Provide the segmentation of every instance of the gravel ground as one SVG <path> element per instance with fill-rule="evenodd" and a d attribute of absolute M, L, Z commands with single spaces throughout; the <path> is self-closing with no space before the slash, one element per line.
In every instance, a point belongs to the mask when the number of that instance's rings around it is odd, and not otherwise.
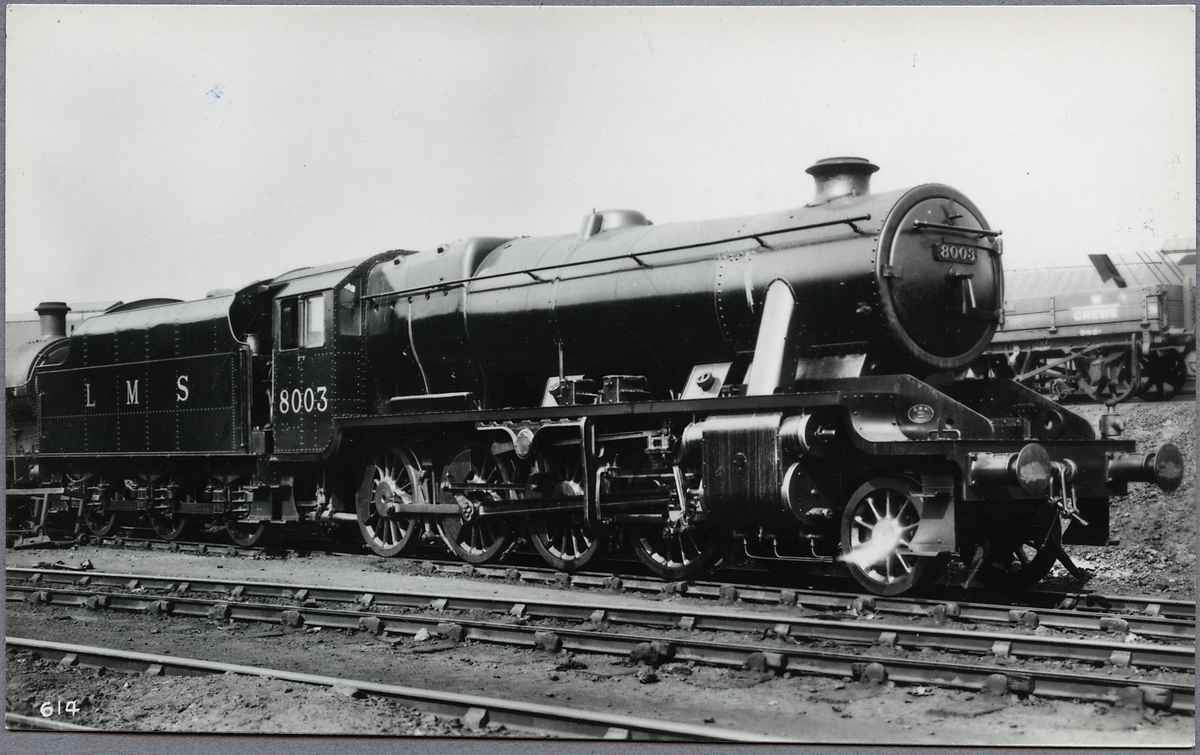
<path fill-rule="evenodd" d="M 393 643 L 360 635 L 186 619 L 154 619 L 115 613 L 14 604 L 7 607 L 6 626 L 11 635 L 255 665 L 716 726 L 816 743 L 1150 746 L 1191 746 L 1196 719 L 1101 705 L 1010 696 L 1004 700 L 937 688 L 865 686 L 843 680 L 805 676 L 783 677 L 675 663 L 652 669 L 601 656 L 555 654 L 474 643 L 442 647 L 405 640 Z M 331 734 L 424 737 L 528 737 L 529 733 L 495 728 L 473 731 L 456 720 L 418 712 L 392 702 L 349 698 L 324 689 L 241 677 L 152 678 L 61 667 L 21 653 L 7 654 L 6 710 L 36 716 L 42 703 L 77 700 L 79 713 L 61 719 L 111 731 L 153 732 Z M 1105 592 L 1195 599 L 1195 457 L 1194 406 L 1186 403 L 1124 405 L 1128 434 L 1147 450 L 1166 440 L 1177 444 L 1189 462 L 1183 487 L 1169 496 L 1140 485 L 1114 507 L 1112 536 L 1118 543 L 1106 548 L 1069 547 L 1074 558 L 1096 575 L 1086 587 Z M 9 566 L 30 566 L 45 560 L 91 561 L 98 570 L 192 577 L 221 576 L 283 582 L 356 586 L 364 590 L 436 589 L 443 577 L 391 573 L 389 561 L 370 557 L 228 558 L 86 547 L 67 551 L 7 552 Z M 576 602 L 591 597 L 583 593 L 475 580 L 453 580 L 453 590 L 474 594 Z M 1102 408 L 1078 405 L 1071 408 L 1094 422 Z M 1077 587 L 1060 567 L 1049 583 Z M 608 596 L 607 601 L 658 604 L 628 596 Z M 1102 673 L 1139 673 L 1107 668 Z"/>
<path fill-rule="evenodd" d="M 1130 483 L 1128 497 L 1113 502 L 1109 537 L 1117 543 L 1107 547 L 1067 546 L 1075 562 L 1095 575 L 1086 586 L 1091 590 L 1113 594 L 1159 595 L 1171 598 L 1196 600 L 1196 405 L 1188 402 L 1139 402 L 1118 406 L 1126 421 L 1125 437 L 1137 441 L 1139 452 L 1148 452 L 1169 441 L 1178 446 L 1185 461 L 1184 479 L 1179 489 L 1168 495 L 1151 485 Z M 1095 424 L 1105 408 L 1092 404 L 1068 407 Z M 1057 577 L 1065 587 L 1071 580 L 1059 564 L 1046 584 L 1053 586 Z"/>
<path fill-rule="evenodd" d="M 18 636 L 89 643 L 150 653 L 205 658 L 469 694 L 486 695 L 753 732 L 802 742 L 1049 745 L 1183 745 L 1192 742 L 1194 719 L 1100 705 L 1011 696 L 999 698 L 937 688 L 864 685 L 834 678 L 775 675 L 670 662 L 654 669 L 603 656 L 544 652 L 479 643 L 424 648 L 409 639 L 398 643 L 336 631 L 317 632 L 189 619 L 164 619 L 19 604 L 9 607 L 10 632 Z M 79 700 L 80 714 L 62 719 L 107 730 L 242 733 L 371 733 L 412 736 L 455 736 L 467 733 L 452 719 L 439 719 L 377 701 L 346 698 L 322 689 L 224 676 L 188 679 L 151 678 L 62 667 L 15 652 L 8 655 L 7 710 L 33 716 L 44 701 Z M 491 730 L 485 736 L 522 733 Z"/>

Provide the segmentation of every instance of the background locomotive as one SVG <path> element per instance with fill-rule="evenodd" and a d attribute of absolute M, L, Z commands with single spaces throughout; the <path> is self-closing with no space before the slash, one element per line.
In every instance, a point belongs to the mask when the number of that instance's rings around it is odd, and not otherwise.
<path fill-rule="evenodd" d="M 1092 264 L 1007 272 L 1005 318 L 985 357 L 994 373 L 1013 378 L 1059 401 L 1079 392 L 1101 403 L 1122 401 L 1138 395 L 1150 400 L 1167 399 L 1179 393 L 1195 377 L 1195 241 L 1171 243 L 1159 254 L 1090 255 Z"/>
<path fill-rule="evenodd" d="M 1155 482 L 1169 491 L 1183 478 L 1182 458 L 1172 445 L 1139 456 L 1112 414 L 1101 421 L 1102 441 L 1086 421 L 1008 379 L 957 379 L 985 351 L 995 334 L 1004 301 L 1000 238 L 968 198 L 936 183 L 875 195 L 867 190 L 875 166 L 860 158 L 835 158 L 811 166 L 818 193 L 805 207 L 747 217 L 655 226 L 633 210 L 592 213 L 577 234 L 539 238 L 472 238 L 424 252 L 392 251 L 361 260 L 292 272 L 202 301 L 121 305 L 63 332 L 61 307 L 43 305 L 50 333 L 9 353 L 7 482 L 10 497 L 52 495 L 77 510 L 94 533 L 110 532 L 118 516 L 145 515 L 161 537 L 175 539 L 198 521 L 223 522 L 236 542 L 254 544 L 270 522 L 354 522 L 372 551 L 390 557 L 437 536 L 460 558 L 477 563 L 498 557 L 523 530 L 546 560 L 559 569 L 580 569 L 614 539 L 629 543 L 651 570 L 671 580 L 695 577 L 718 565 L 734 544 L 751 557 L 780 561 L 841 558 L 859 583 L 877 594 L 905 593 L 948 555 L 960 554 L 980 580 L 1007 589 L 1031 584 L 1050 570 L 1064 542 L 1107 543 L 1109 497 L 1124 494 L 1129 481 Z"/>

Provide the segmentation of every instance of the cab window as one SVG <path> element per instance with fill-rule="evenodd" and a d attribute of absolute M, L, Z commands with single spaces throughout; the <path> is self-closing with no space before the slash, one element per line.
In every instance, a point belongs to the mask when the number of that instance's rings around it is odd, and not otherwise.
<path fill-rule="evenodd" d="M 338 331 L 340 335 L 356 336 L 361 335 L 361 318 L 359 298 L 356 283 L 351 282 L 345 285 L 338 293 L 338 305 L 337 309 Z"/>
<path fill-rule="evenodd" d="M 299 348 L 315 348 L 323 346 L 325 342 L 325 319 L 324 292 L 311 295 L 281 300 L 279 310 L 279 341 L 281 351 Z"/>

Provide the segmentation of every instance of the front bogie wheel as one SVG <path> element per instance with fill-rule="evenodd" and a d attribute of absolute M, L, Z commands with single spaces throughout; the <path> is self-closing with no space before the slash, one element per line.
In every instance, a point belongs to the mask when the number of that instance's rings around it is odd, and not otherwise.
<path fill-rule="evenodd" d="M 918 491 L 913 483 L 902 477 L 883 477 L 863 484 L 852 495 L 843 512 L 841 531 L 841 560 L 858 583 L 874 594 L 885 596 L 894 596 L 908 592 L 921 583 L 935 557 L 916 555 L 908 549 L 919 526 L 920 516 L 915 495 Z"/>

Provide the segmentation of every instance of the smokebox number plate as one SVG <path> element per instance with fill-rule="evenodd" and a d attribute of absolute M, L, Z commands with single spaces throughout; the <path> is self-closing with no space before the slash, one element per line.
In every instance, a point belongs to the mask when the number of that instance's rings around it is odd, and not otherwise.
<path fill-rule="evenodd" d="M 973 264 L 977 261 L 980 251 L 985 251 L 978 247 L 962 244 L 936 243 L 933 250 L 934 259 L 942 262 Z"/>

